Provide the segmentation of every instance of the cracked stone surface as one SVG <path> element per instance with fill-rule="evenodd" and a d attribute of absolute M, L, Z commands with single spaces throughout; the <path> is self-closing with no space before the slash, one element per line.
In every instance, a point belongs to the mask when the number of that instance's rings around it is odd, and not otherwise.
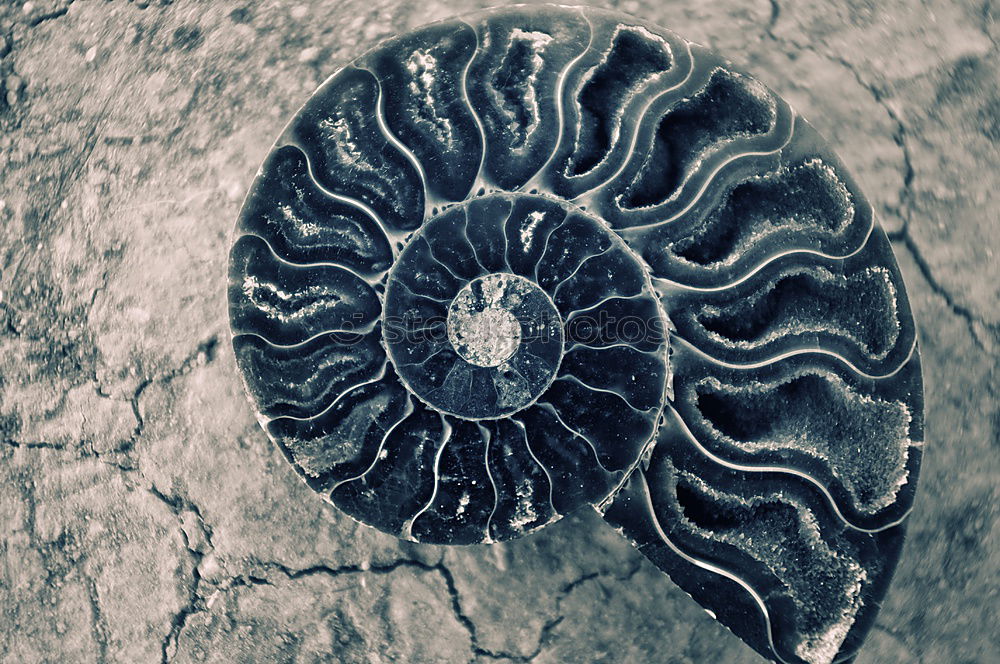
<path fill-rule="evenodd" d="M 465 0 L 420 3 L 374 0 L 331 3 L 81 2 L 16 0 L 0 7 L 0 498 L 0 662 L 344 661 L 485 662 L 641 661 L 678 663 L 761 661 L 593 515 L 580 514 L 526 539 L 490 547 L 444 548 L 403 543 L 358 524 L 321 503 L 297 478 L 255 423 L 240 387 L 227 337 L 224 285 L 229 234 L 248 183 L 286 120 L 330 71 L 373 40 L 484 4 Z M 611 4 L 720 49 L 795 105 L 839 149 L 890 230 L 920 329 L 927 395 L 927 443 L 922 480 L 905 553 L 877 626 L 858 662 L 990 662 L 1000 635 L 993 617 L 1000 602 L 1000 546 L 997 535 L 1000 434 L 1000 263 L 997 259 L 1000 155 L 997 37 L 1000 9 L 979 0 L 909 2 L 630 1 Z"/>

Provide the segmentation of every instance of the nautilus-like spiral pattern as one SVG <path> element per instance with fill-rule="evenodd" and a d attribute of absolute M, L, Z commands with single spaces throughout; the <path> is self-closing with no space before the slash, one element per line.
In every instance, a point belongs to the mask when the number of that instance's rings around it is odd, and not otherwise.
<path fill-rule="evenodd" d="M 258 173 L 241 213 L 230 258 L 229 299 L 235 356 L 261 424 L 309 486 L 357 520 L 411 541 L 452 544 L 489 543 L 522 536 L 590 504 L 709 612 L 768 659 L 809 664 L 850 661 L 871 627 L 897 561 L 919 469 L 924 410 L 915 330 L 898 269 L 869 203 L 822 138 L 779 97 L 708 50 L 630 16 L 591 9 L 522 5 L 425 26 L 379 45 L 330 77 L 293 118 Z"/>

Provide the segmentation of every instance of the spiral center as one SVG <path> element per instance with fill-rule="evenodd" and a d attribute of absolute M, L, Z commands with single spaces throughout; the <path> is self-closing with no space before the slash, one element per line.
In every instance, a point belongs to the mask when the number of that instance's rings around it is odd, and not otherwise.
<path fill-rule="evenodd" d="M 456 296 L 449 307 L 447 326 L 449 340 L 458 355 L 471 364 L 484 367 L 495 367 L 509 359 L 517 350 L 521 341 L 521 323 L 512 312 L 522 301 L 531 284 L 524 279 L 514 275 L 498 273 L 484 276 L 469 283 Z"/>
<path fill-rule="evenodd" d="M 597 221 L 571 207 L 540 195 L 496 193 L 450 207 L 425 222 L 405 243 L 387 277 L 383 305 L 382 327 L 387 354 L 404 386 L 432 409 L 466 420 L 497 420 L 530 407 L 552 387 L 563 364 L 567 328 L 562 309 L 572 316 L 574 330 L 592 317 L 582 315 L 593 304 L 620 300 L 608 296 L 623 290 L 642 289 L 621 246 L 613 256 L 616 237 Z M 590 350 L 574 351 L 567 366 L 585 364 Z M 565 380 L 553 394 L 563 394 Z M 610 283 L 623 277 L 622 287 Z"/>

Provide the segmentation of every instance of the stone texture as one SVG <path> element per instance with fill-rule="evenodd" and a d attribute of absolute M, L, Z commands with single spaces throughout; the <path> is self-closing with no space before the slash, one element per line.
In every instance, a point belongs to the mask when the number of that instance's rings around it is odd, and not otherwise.
<path fill-rule="evenodd" d="M 548 662 L 575 661 L 752 662 L 760 659 L 714 622 L 593 514 L 570 518 L 528 539 L 494 547 L 446 549 L 402 543 L 356 524 L 314 498 L 257 428 L 241 391 L 227 337 L 224 282 L 230 231 L 251 178 L 287 118 L 338 64 L 381 37 L 481 5 L 470 0 L 407 3 L 391 0 L 283 3 L 17 1 L 0 7 L 0 489 L 0 603 L 0 661 L 281 661 Z M 892 232 L 921 332 L 927 394 L 927 445 L 922 484 L 906 550 L 879 623 L 858 662 L 989 662 L 995 653 L 1000 559 L 996 534 L 1000 406 L 997 223 L 997 8 L 974 0 L 955 2 L 661 2 L 630 0 L 617 5 L 719 49 L 784 95 L 833 141 Z"/>
<path fill-rule="evenodd" d="M 470 636 L 451 609 L 448 591 L 444 578 L 434 571 L 404 565 L 385 570 L 337 572 L 323 569 L 297 574 L 283 571 L 214 593 L 208 598 L 205 611 L 190 619 L 180 637 L 173 662 L 295 661 L 308 662 L 336 661 L 351 664 L 409 661 L 469 661 L 471 654 Z"/>

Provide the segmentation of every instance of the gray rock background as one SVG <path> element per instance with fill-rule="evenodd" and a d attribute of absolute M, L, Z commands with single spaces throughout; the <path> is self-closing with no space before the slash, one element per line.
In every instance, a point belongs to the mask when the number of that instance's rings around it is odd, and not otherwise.
<path fill-rule="evenodd" d="M 525 540 L 498 546 L 450 549 L 410 545 L 358 525 L 325 505 L 303 485 L 259 429 L 240 388 L 228 339 L 224 286 L 229 233 L 250 180 L 286 120 L 328 73 L 379 38 L 478 6 L 478 1 L 353 0 L 249 3 L 9 0 L 0 7 L 0 601 L 0 660 L 7 662 L 341 661 L 346 662 L 759 662 L 759 658 L 711 619 L 594 515 L 580 514 Z M 925 370 L 928 430 L 922 484 L 898 576 L 860 662 L 997 662 L 1000 554 L 996 528 L 1000 447 L 1000 258 L 1000 102 L 997 48 L 1000 12 L 991 1 L 633 0 L 612 4 L 719 49 L 782 94 L 831 140 L 875 204 L 892 235 L 920 328 Z"/>

